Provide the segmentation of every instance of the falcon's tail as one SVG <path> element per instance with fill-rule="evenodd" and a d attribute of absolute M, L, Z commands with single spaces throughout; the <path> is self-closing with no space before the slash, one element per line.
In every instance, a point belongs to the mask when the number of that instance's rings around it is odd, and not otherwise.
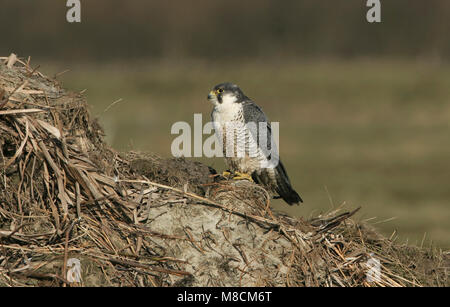
<path fill-rule="evenodd" d="M 278 165 L 275 169 L 275 177 L 277 182 L 275 190 L 280 195 L 282 199 L 290 205 L 298 204 L 303 201 L 296 191 L 292 188 L 288 175 L 283 165 L 280 160 Z"/>

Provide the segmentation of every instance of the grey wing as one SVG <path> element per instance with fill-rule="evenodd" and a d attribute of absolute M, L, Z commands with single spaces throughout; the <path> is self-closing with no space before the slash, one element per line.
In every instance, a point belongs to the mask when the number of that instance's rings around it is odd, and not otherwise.
<path fill-rule="evenodd" d="M 257 174 L 253 174 L 255 181 L 273 186 L 276 192 L 290 205 L 297 204 L 302 201 L 301 197 L 298 194 L 292 187 L 289 178 L 285 169 L 279 158 L 277 147 L 273 139 L 271 125 L 263 111 L 257 105 L 250 101 L 244 103 L 243 108 L 245 121 L 253 139 L 256 140 L 259 148 L 264 154 L 268 162 L 267 169 L 263 170 Z M 248 125 L 253 122 L 257 124 L 255 129 L 255 125 Z M 268 134 L 264 135 L 264 130 L 266 130 Z M 259 123 L 263 123 L 260 128 Z M 266 127 L 266 129 L 259 130 L 264 127 Z"/>
<path fill-rule="evenodd" d="M 244 118 L 248 131 L 250 131 L 250 136 L 256 143 L 258 148 L 263 154 L 266 158 L 270 164 L 266 167 L 276 167 L 279 160 L 279 156 L 276 143 L 273 138 L 271 125 L 268 119 L 260 107 L 251 101 L 247 101 L 243 103 L 243 112 Z"/>

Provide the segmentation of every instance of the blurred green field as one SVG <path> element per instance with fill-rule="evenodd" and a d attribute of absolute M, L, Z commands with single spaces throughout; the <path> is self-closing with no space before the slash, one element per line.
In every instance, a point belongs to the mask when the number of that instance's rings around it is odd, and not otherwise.
<path fill-rule="evenodd" d="M 320 60 L 300 62 L 286 60 L 267 62 L 226 62 L 216 63 L 192 61 L 185 62 L 133 63 L 124 62 L 106 65 L 44 64 L 41 69 L 50 76 L 70 68 L 70 71 L 58 76 L 64 86 L 76 91 L 84 90 L 94 115 L 99 118 L 105 129 L 108 143 L 118 150 L 132 150 L 151 151 L 169 158 L 171 142 L 176 136 L 170 134 L 171 125 L 178 120 L 193 123 L 193 113 L 203 113 L 204 123 L 209 120 L 212 107 L 205 97 L 213 85 L 224 81 L 235 82 L 264 109 L 270 120 L 280 122 L 280 145 L 281 157 L 296 189 L 306 202 L 300 207 L 289 207 L 281 201 L 273 201 L 274 207 L 299 216 L 308 216 L 344 205 L 348 208 L 363 207 L 357 218 L 363 220 L 369 219 L 384 235 L 389 236 L 396 230 L 397 242 L 421 245 L 425 236 L 424 245 L 434 244 L 447 250 L 450 245 L 450 66 L 437 62 L 376 61 L 364 59 L 355 61 Z M 221 171 L 224 167 L 222 159 L 200 159 Z M 121 97 L 122 101 L 110 106 Z"/>

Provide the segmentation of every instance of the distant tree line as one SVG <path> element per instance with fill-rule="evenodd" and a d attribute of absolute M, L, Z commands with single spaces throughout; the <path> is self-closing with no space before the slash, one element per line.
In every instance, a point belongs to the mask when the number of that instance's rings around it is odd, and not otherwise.
<path fill-rule="evenodd" d="M 180 0 L 176 1 L 110 0 L 81 1 L 82 18 L 80 23 L 67 23 L 66 18 L 66 1 L 44 0 L 35 1 L 23 0 L 3 0 L 0 11 L 0 27 L 2 31 L 0 42 L 0 54 L 14 53 L 67 60 L 105 60 L 131 58 L 191 57 L 213 59 L 266 57 L 338 57 L 347 58 L 357 56 L 431 57 L 450 58 L 450 0 L 381 0 L 381 23 L 370 24 L 366 20 L 366 0 Z"/>

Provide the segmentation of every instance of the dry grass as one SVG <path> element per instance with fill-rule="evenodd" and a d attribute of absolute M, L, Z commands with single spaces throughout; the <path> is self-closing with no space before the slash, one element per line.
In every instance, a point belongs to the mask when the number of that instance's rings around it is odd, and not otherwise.
<path fill-rule="evenodd" d="M 0 284 L 11 286 L 49 285 L 54 286 L 307 286 L 448 286 L 449 253 L 397 245 L 363 225 L 356 224 L 349 218 L 356 212 L 331 212 L 308 221 L 273 212 L 270 208 L 270 197 L 261 187 L 245 181 L 231 182 L 218 180 L 210 168 L 184 160 L 165 160 L 138 153 L 120 154 L 103 144 L 101 127 L 90 119 L 85 100 L 81 94 L 68 92 L 33 68 L 29 62 L 12 57 L 0 58 L 0 162 L 2 166 L 0 174 Z M 69 258 L 81 259 L 83 277 L 81 283 L 69 283 L 66 277 Z M 379 259 L 381 266 L 381 278 L 373 283 L 366 280 L 369 258 Z"/>

